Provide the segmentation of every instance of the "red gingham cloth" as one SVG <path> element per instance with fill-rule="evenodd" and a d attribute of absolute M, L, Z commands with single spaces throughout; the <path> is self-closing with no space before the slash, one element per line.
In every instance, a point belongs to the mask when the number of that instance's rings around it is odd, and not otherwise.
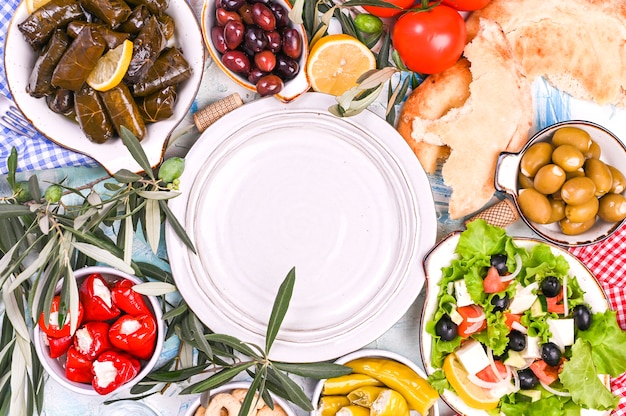
<path fill-rule="evenodd" d="M 626 224 L 614 234 L 602 242 L 588 246 L 571 248 L 570 252 L 577 257 L 594 273 L 607 295 L 612 308 L 616 312 L 619 325 L 626 330 Z M 611 415 L 618 416 L 626 416 L 626 374 L 612 379 L 611 386 L 613 393 L 620 397 L 619 406 Z"/>

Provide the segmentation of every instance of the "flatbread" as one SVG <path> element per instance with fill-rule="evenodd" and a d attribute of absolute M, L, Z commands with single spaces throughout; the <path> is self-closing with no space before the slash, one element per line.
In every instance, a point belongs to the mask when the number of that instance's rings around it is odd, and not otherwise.
<path fill-rule="evenodd" d="M 478 34 L 481 19 L 495 20 L 500 24 L 513 49 L 513 55 L 520 62 L 525 74 L 531 81 L 542 75 L 555 87 L 577 98 L 594 101 L 599 104 L 613 104 L 626 108 L 626 2 L 621 0 L 492 0 L 486 7 L 471 14 L 467 20 L 468 40 L 473 39 Z"/>
<path fill-rule="evenodd" d="M 482 208 L 494 194 L 494 174 L 498 155 L 503 151 L 519 151 L 528 138 L 528 133 L 532 125 L 533 109 L 530 83 L 522 73 L 516 60 L 512 59 L 512 50 L 499 25 L 493 21 L 481 20 L 477 35 L 465 48 L 464 55 L 470 63 L 472 80 L 469 86 L 469 96 L 461 107 L 453 108 L 437 119 L 413 117 L 411 128 L 411 137 L 414 141 L 449 146 L 450 155 L 443 166 L 442 172 L 444 183 L 452 188 L 449 206 L 450 217 L 457 220 Z M 403 111 L 405 115 L 418 113 L 410 108 Z M 421 97 L 427 102 L 430 97 Z M 415 98 L 413 103 L 421 101 Z"/>

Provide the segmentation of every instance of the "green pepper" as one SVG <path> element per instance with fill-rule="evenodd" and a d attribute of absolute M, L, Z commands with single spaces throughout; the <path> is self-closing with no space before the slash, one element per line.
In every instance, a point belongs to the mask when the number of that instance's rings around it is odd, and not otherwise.
<path fill-rule="evenodd" d="M 416 410 L 423 415 L 428 414 L 430 409 L 438 399 L 439 395 L 435 389 L 422 377 L 409 367 L 403 364 L 393 360 L 381 358 L 360 358 L 345 364 L 352 368 L 354 373 L 363 374 L 374 378 L 380 381 L 390 388 L 401 394 L 406 400 L 410 409 Z"/>
<path fill-rule="evenodd" d="M 322 391 L 322 394 L 326 396 L 333 395 L 346 395 L 357 388 L 365 386 L 383 386 L 383 383 L 375 378 L 364 374 L 350 374 L 342 376 L 327 379 L 324 384 Z"/>

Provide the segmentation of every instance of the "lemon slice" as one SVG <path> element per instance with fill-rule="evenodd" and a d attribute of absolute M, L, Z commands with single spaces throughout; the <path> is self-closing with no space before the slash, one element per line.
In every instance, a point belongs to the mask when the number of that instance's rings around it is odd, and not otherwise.
<path fill-rule="evenodd" d="M 97 64 L 91 72 L 86 80 L 89 86 L 98 91 L 106 91 L 111 89 L 118 85 L 122 80 L 127 71 L 132 57 L 133 47 L 133 43 L 129 40 L 125 40 L 122 44 L 110 50 L 98 60 Z"/>
<path fill-rule="evenodd" d="M 453 352 L 447 356 L 443 365 L 443 370 L 446 377 L 450 384 L 454 389 L 458 396 L 469 406 L 476 409 L 488 410 L 495 409 L 499 403 L 499 399 L 494 397 L 486 390 L 476 385 L 469 381 L 467 372 L 463 366 L 458 360 Z"/>
<path fill-rule="evenodd" d="M 30 14 L 50 1 L 51 0 L 26 0 L 26 5 L 28 13 Z"/>
<path fill-rule="evenodd" d="M 357 85 L 357 80 L 363 73 L 376 68 L 375 56 L 369 48 L 357 39 L 345 34 L 335 34 L 323 37 L 315 43 L 309 55 L 306 67 L 312 89 L 316 91 L 338 96 Z"/>

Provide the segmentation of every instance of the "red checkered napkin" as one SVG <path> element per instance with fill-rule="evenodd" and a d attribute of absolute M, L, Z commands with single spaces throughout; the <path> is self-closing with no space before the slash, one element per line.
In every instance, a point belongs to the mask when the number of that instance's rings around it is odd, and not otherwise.
<path fill-rule="evenodd" d="M 612 308 L 617 312 L 617 319 L 621 327 L 626 330 L 626 224 L 614 234 L 602 242 L 588 246 L 571 248 L 570 252 L 581 260 L 597 278 L 607 295 Z M 611 385 L 613 393 L 620 397 L 619 408 L 612 413 L 617 416 L 626 416 L 626 374 L 612 380 Z"/>

